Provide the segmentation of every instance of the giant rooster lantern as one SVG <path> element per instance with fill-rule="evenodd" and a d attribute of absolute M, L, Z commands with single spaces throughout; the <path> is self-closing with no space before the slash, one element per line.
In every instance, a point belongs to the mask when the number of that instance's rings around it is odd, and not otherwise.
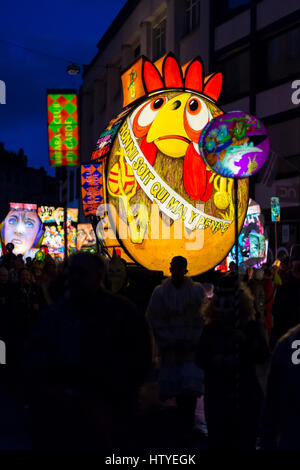
<path fill-rule="evenodd" d="M 170 261 L 174 255 L 184 255 L 188 260 L 189 275 L 196 275 L 213 267 L 226 257 L 234 242 L 234 227 L 233 180 L 220 176 L 207 167 L 200 156 L 198 143 L 202 131 L 208 122 L 223 113 L 216 103 L 221 92 L 222 76 L 219 72 L 206 77 L 201 59 L 196 58 L 182 67 L 171 53 L 155 64 L 143 57 L 122 74 L 124 110 L 118 117 L 110 122 L 108 127 L 100 136 L 92 156 L 93 162 L 105 161 L 107 203 L 114 209 L 110 211 L 111 223 L 115 227 L 121 245 L 131 258 L 147 268 L 161 270 L 168 274 Z M 242 226 L 248 203 L 248 179 L 239 181 L 239 230 Z"/>

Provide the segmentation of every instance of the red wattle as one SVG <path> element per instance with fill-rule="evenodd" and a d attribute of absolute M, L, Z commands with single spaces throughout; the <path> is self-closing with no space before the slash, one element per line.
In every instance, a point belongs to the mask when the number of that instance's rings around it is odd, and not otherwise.
<path fill-rule="evenodd" d="M 207 201 L 211 194 L 212 184 L 207 185 L 209 177 L 206 170 L 206 166 L 201 157 L 195 150 L 192 141 L 187 150 L 184 161 L 183 180 L 185 189 L 188 195 L 194 200 L 199 200 Z"/>
<path fill-rule="evenodd" d="M 140 141 L 139 146 L 145 157 L 152 166 L 153 166 L 156 158 L 157 152 L 157 148 L 154 142 L 149 143 L 146 141 L 146 137 L 145 137 Z"/>

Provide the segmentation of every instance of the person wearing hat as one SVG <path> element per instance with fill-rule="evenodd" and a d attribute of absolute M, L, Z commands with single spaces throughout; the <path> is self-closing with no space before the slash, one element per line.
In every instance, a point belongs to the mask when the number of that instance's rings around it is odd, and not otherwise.
<path fill-rule="evenodd" d="M 187 259 L 181 256 L 177 256 L 172 259 L 170 266 L 171 277 L 164 280 L 161 285 L 156 287 L 150 300 L 147 311 L 148 319 L 159 354 L 159 392 L 161 400 L 165 400 L 176 397 L 180 425 L 183 432 L 189 434 L 193 429 L 197 398 L 203 394 L 203 371 L 195 365 L 195 353 L 197 344 L 202 332 L 203 322 L 200 312 L 201 307 L 205 297 L 205 292 L 201 284 L 186 276 L 187 272 Z"/>

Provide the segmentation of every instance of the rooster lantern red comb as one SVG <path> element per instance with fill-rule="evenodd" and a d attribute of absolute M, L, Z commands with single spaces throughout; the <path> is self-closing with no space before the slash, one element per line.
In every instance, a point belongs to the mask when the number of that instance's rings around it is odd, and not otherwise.
<path fill-rule="evenodd" d="M 222 81 L 222 73 L 216 73 L 205 79 L 203 65 L 201 59 L 197 57 L 181 68 L 176 58 L 171 53 L 155 64 L 143 57 L 125 72 L 122 77 L 125 106 L 134 105 L 137 100 L 142 101 L 146 95 L 154 101 L 150 105 L 146 102 L 138 110 L 132 125 L 135 136 L 141 139 L 139 143 L 141 149 L 150 164 L 154 165 L 158 150 L 168 156 L 176 158 L 184 156 L 183 180 L 186 193 L 193 200 L 207 201 L 212 195 L 211 173 L 202 160 L 198 150 L 198 141 L 202 130 L 212 116 L 207 105 L 209 101 L 213 106 L 221 93 Z M 174 101 L 163 94 L 169 91 L 182 92 Z M 175 110 L 180 107 L 177 113 L 167 111 L 171 108 Z M 182 123 L 181 129 L 177 125 L 178 121 Z M 161 113 L 156 116 L 158 109 Z"/>
<path fill-rule="evenodd" d="M 217 73 L 212 75 L 205 81 L 203 75 L 203 65 L 200 58 L 196 58 L 193 60 L 186 66 L 184 76 L 181 68 L 174 56 L 170 54 L 164 59 L 162 70 L 163 74 L 162 78 L 155 65 L 148 60 L 145 60 L 143 66 L 143 77 L 146 89 L 148 93 L 169 88 L 179 88 L 199 92 L 212 100 L 217 101 L 221 92 L 222 82 L 222 73 Z"/>

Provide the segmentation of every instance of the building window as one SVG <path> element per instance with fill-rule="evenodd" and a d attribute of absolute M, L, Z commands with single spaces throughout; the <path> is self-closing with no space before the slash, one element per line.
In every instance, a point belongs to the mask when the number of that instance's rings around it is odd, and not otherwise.
<path fill-rule="evenodd" d="M 262 89 L 272 86 L 296 76 L 298 78 L 300 67 L 300 50 L 299 46 L 300 42 L 300 25 L 294 28 L 260 42 L 258 50 L 260 57 L 260 72 L 258 78 L 257 76 L 259 88 Z"/>
<path fill-rule="evenodd" d="M 244 11 L 245 9 L 250 8 L 251 0 L 223 0 L 219 2 L 215 1 L 215 6 L 214 10 L 215 18 L 215 23 L 220 24 L 230 19 Z"/>
<path fill-rule="evenodd" d="M 278 158 L 277 177 L 281 178 L 293 176 L 300 173 L 300 141 L 298 137 L 298 131 L 300 127 L 300 117 L 283 120 L 267 126 L 267 128 L 272 145 L 272 149 L 278 154 L 280 158 Z"/>
<path fill-rule="evenodd" d="M 192 31 L 199 26 L 200 22 L 200 1 L 198 0 L 185 0 L 185 33 L 187 34 Z"/>
<path fill-rule="evenodd" d="M 250 53 L 249 49 L 243 50 L 223 59 L 218 60 L 215 68 L 217 72 L 222 72 L 223 76 L 222 94 L 220 100 L 223 102 L 229 102 L 248 94 L 250 87 Z"/>
<path fill-rule="evenodd" d="M 157 60 L 158 59 L 166 53 L 166 19 L 163 19 L 158 25 L 153 28 L 153 60 Z"/>

